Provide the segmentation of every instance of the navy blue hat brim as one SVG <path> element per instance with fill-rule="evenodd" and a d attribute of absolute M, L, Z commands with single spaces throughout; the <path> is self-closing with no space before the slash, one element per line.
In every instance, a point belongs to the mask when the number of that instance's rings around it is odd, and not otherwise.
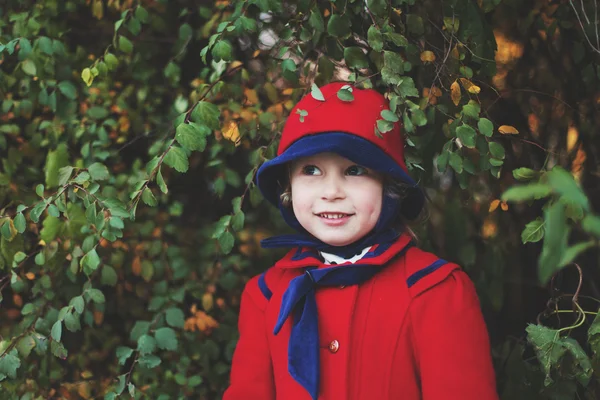
<path fill-rule="evenodd" d="M 318 134 L 303 137 L 288 147 L 281 155 L 263 163 L 257 172 L 257 184 L 264 197 L 271 203 L 277 207 L 279 203 L 279 196 L 283 189 L 280 183 L 287 180 L 285 176 L 288 170 L 282 166 L 288 162 L 326 152 L 335 153 L 365 167 L 387 175 L 392 178 L 397 179 L 407 184 L 410 188 L 407 193 L 407 197 L 403 200 L 400 212 L 406 219 L 415 219 L 423 208 L 425 199 L 422 191 L 411 177 L 388 155 L 373 143 L 351 134 L 335 132 Z"/>

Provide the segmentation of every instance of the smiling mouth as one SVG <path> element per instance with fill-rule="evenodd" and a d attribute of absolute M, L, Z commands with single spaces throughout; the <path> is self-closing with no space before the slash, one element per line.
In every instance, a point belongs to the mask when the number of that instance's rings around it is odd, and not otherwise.
<path fill-rule="evenodd" d="M 340 219 L 351 216 L 354 214 L 336 213 L 320 213 L 316 215 L 322 218 L 328 219 L 332 219 L 332 220 L 336 219 Z"/>

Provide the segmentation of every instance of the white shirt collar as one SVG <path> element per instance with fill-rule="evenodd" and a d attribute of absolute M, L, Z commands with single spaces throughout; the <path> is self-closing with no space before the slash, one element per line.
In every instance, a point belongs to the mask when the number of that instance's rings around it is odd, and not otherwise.
<path fill-rule="evenodd" d="M 348 259 L 345 259 L 334 254 L 324 252 L 320 252 L 320 253 L 324 260 L 324 265 L 340 264 L 348 262 L 354 263 L 362 258 L 370 250 L 372 246 L 368 246 L 362 250 L 362 252 Z"/>

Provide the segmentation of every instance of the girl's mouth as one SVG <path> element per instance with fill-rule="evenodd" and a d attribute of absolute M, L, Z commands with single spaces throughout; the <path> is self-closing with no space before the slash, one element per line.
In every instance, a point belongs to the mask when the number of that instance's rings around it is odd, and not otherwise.
<path fill-rule="evenodd" d="M 354 214 L 338 213 L 320 213 L 316 214 L 319 218 L 321 222 L 325 225 L 332 227 L 341 226 L 345 225 Z"/>

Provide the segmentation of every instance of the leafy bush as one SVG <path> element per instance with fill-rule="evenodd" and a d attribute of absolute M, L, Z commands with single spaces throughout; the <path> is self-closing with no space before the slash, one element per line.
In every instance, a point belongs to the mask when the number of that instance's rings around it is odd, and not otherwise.
<path fill-rule="evenodd" d="M 382 113 L 375 134 L 383 135 L 400 119 L 407 134 L 406 162 L 414 176 L 431 191 L 430 218 L 417 228 L 423 246 L 462 264 L 476 282 L 495 346 L 499 388 L 503 398 L 550 399 L 595 398 L 600 392 L 600 326 L 596 264 L 600 222 L 585 188 L 597 188 L 598 143 L 593 130 L 597 126 L 598 50 L 591 40 L 594 26 L 581 17 L 592 4 L 541 4 L 533 11 L 517 2 L 454 0 L 443 2 L 388 0 L 283 3 L 271 0 L 192 2 L 113 0 L 7 1 L 0 8 L 1 171 L 0 176 L 0 392 L 3 398 L 116 398 L 122 395 L 163 399 L 186 397 L 217 399 L 227 385 L 229 366 L 236 341 L 236 318 L 240 292 L 247 278 L 267 268 L 279 254 L 261 251 L 259 240 L 285 228 L 252 183 L 257 166 L 276 154 L 279 133 L 290 109 L 304 93 L 320 96 L 319 86 L 336 79 L 352 83 L 337 96 L 352 102 L 352 86 L 375 87 L 388 94 L 392 111 Z M 548 300 L 548 308 L 526 329 L 529 346 L 516 339 Z M 570 273 L 574 260 L 585 280 Z M 551 281 L 550 297 L 540 289 Z M 569 323 L 556 317 L 574 316 Z M 515 186 L 513 178 L 528 184 Z"/>

